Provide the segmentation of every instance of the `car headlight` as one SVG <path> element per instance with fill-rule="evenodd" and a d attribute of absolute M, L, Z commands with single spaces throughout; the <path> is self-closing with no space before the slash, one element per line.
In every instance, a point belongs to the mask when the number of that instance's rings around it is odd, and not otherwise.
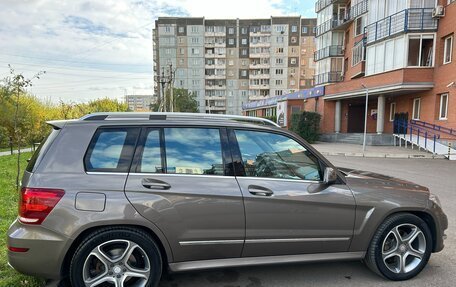
<path fill-rule="evenodd" d="M 437 195 L 431 193 L 429 196 L 429 200 L 436 204 L 437 206 L 441 207 L 441 203 Z"/>

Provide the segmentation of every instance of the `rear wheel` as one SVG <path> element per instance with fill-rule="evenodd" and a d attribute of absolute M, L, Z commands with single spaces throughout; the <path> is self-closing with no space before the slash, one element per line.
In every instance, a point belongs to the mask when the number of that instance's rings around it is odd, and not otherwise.
<path fill-rule="evenodd" d="M 427 263 L 430 257 L 432 250 L 432 239 L 431 232 L 427 224 L 423 220 L 416 216 L 411 214 L 404 213 L 394 215 L 386 219 L 379 227 L 373 238 L 365 258 L 366 264 L 375 272 L 391 280 L 397 281 L 410 279 L 420 273 Z"/>
<path fill-rule="evenodd" d="M 71 262 L 70 269 L 70 278 L 72 286 L 83 287 L 135 287 L 139 286 L 144 287 L 153 287 L 157 286 L 160 279 L 162 268 L 162 262 L 159 250 L 152 238 L 146 233 L 136 229 L 130 228 L 105 228 L 90 234 L 85 241 L 83 241 L 76 251 Z"/>

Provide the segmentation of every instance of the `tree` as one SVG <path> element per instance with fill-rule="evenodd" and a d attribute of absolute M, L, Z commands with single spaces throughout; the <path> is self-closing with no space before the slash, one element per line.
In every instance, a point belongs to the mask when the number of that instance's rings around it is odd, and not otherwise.
<path fill-rule="evenodd" d="M 17 160 L 17 164 L 16 187 L 19 188 L 20 166 L 20 160 L 21 148 L 23 143 L 24 135 L 33 131 L 33 128 L 27 126 L 29 125 L 33 125 L 35 119 L 31 118 L 28 109 L 24 109 L 24 113 L 20 113 L 21 102 L 26 107 L 28 107 L 21 98 L 21 95 L 27 94 L 26 90 L 33 85 L 32 82 L 35 79 L 39 79 L 41 75 L 45 73 L 44 71 L 39 72 L 31 78 L 27 78 L 22 74 L 17 74 L 11 65 L 9 65 L 10 73 L 2 82 L 2 103 L 10 109 L 13 102 L 14 108 L 14 116 L 12 120 L 12 126 L 14 134 L 14 138 L 16 141 L 16 145 L 18 149 Z M 11 132 L 11 117 L 8 123 L 9 123 Z M 11 133 L 10 138 L 12 138 Z"/>
<path fill-rule="evenodd" d="M 173 88 L 174 106 L 174 112 L 179 112 L 198 113 L 199 111 L 198 107 L 198 103 L 196 99 L 196 94 L 188 91 L 187 89 L 177 88 Z M 151 111 L 159 111 L 161 103 L 160 97 L 157 102 L 151 105 Z M 170 90 L 167 90 L 166 95 L 166 102 L 167 104 L 166 111 L 170 111 L 170 105 L 169 107 L 171 95 L 170 94 Z"/>

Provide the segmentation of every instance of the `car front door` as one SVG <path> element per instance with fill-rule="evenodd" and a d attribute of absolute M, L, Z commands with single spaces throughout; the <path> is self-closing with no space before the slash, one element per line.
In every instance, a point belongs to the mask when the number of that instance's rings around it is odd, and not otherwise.
<path fill-rule="evenodd" d="M 265 256 L 299 254 L 343 252 L 347 252 L 353 233 L 353 228 L 355 216 L 355 202 L 351 190 L 341 181 L 335 184 L 327 185 L 322 182 L 322 171 L 323 165 L 319 159 L 295 139 L 286 134 L 280 133 L 240 129 L 229 131 L 230 144 L 235 147 L 232 151 L 234 160 L 242 163 L 237 177 L 244 199 L 246 218 L 246 238 L 242 256 Z"/>
<path fill-rule="evenodd" d="M 135 161 L 129 174 L 125 190 L 128 198 L 139 213 L 152 222 L 165 234 L 173 252 L 174 262 L 240 257 L 245 237 L 245 222 L 243 200 L 237 181 L 227 167 L 232 156 L 227 149 L 221 147 L 227 145 L 226 129 L 206 127 L 167 127 L 143 129 L 135 156 Z"/>

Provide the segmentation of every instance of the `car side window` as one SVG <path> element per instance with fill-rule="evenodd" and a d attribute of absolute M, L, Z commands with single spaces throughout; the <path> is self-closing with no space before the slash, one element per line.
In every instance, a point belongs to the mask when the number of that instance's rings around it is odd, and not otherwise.
<path fill-rule="evenodd" d="M 185 174 L 212 175 L 224 175 L 224 164 L 222 155 L 222 151 L 220 133 L 219 129 L 209 128 L 165 128 L 164 130 L 166 157 L 166 173 Z"/>
<path fill-rule="evenodd" d="M 98 172 L 98 171 L 105 172 L 127 172 L 130 164 L 136 139 L 138 132 L 138 130 L 134 128 L 102 128 L 97 130 L 90 144 L 84 160 L 86 171 L 93 172 L 93 171 Z"/>
<path fill-rule="evenodd" d="M 162 165 L 161 147 L 160 140 L 160 129 L 152 129 L 148 130 L 144 145 L 142 154 L 140 162 L 136 172 L 151 173 L 163 173 L 164 171 Z"/>
<path fill-rule="evenodd" d="M 245 170 L 245 175 L 251 177 L 279 178 L 284 179 L 308 180 L 321 181 L 321 174 L 317 158 L 309 152 L 300 144 L 291 138 L 274 133 L 242 130 L 236 130 L 235 132 Z"/>

